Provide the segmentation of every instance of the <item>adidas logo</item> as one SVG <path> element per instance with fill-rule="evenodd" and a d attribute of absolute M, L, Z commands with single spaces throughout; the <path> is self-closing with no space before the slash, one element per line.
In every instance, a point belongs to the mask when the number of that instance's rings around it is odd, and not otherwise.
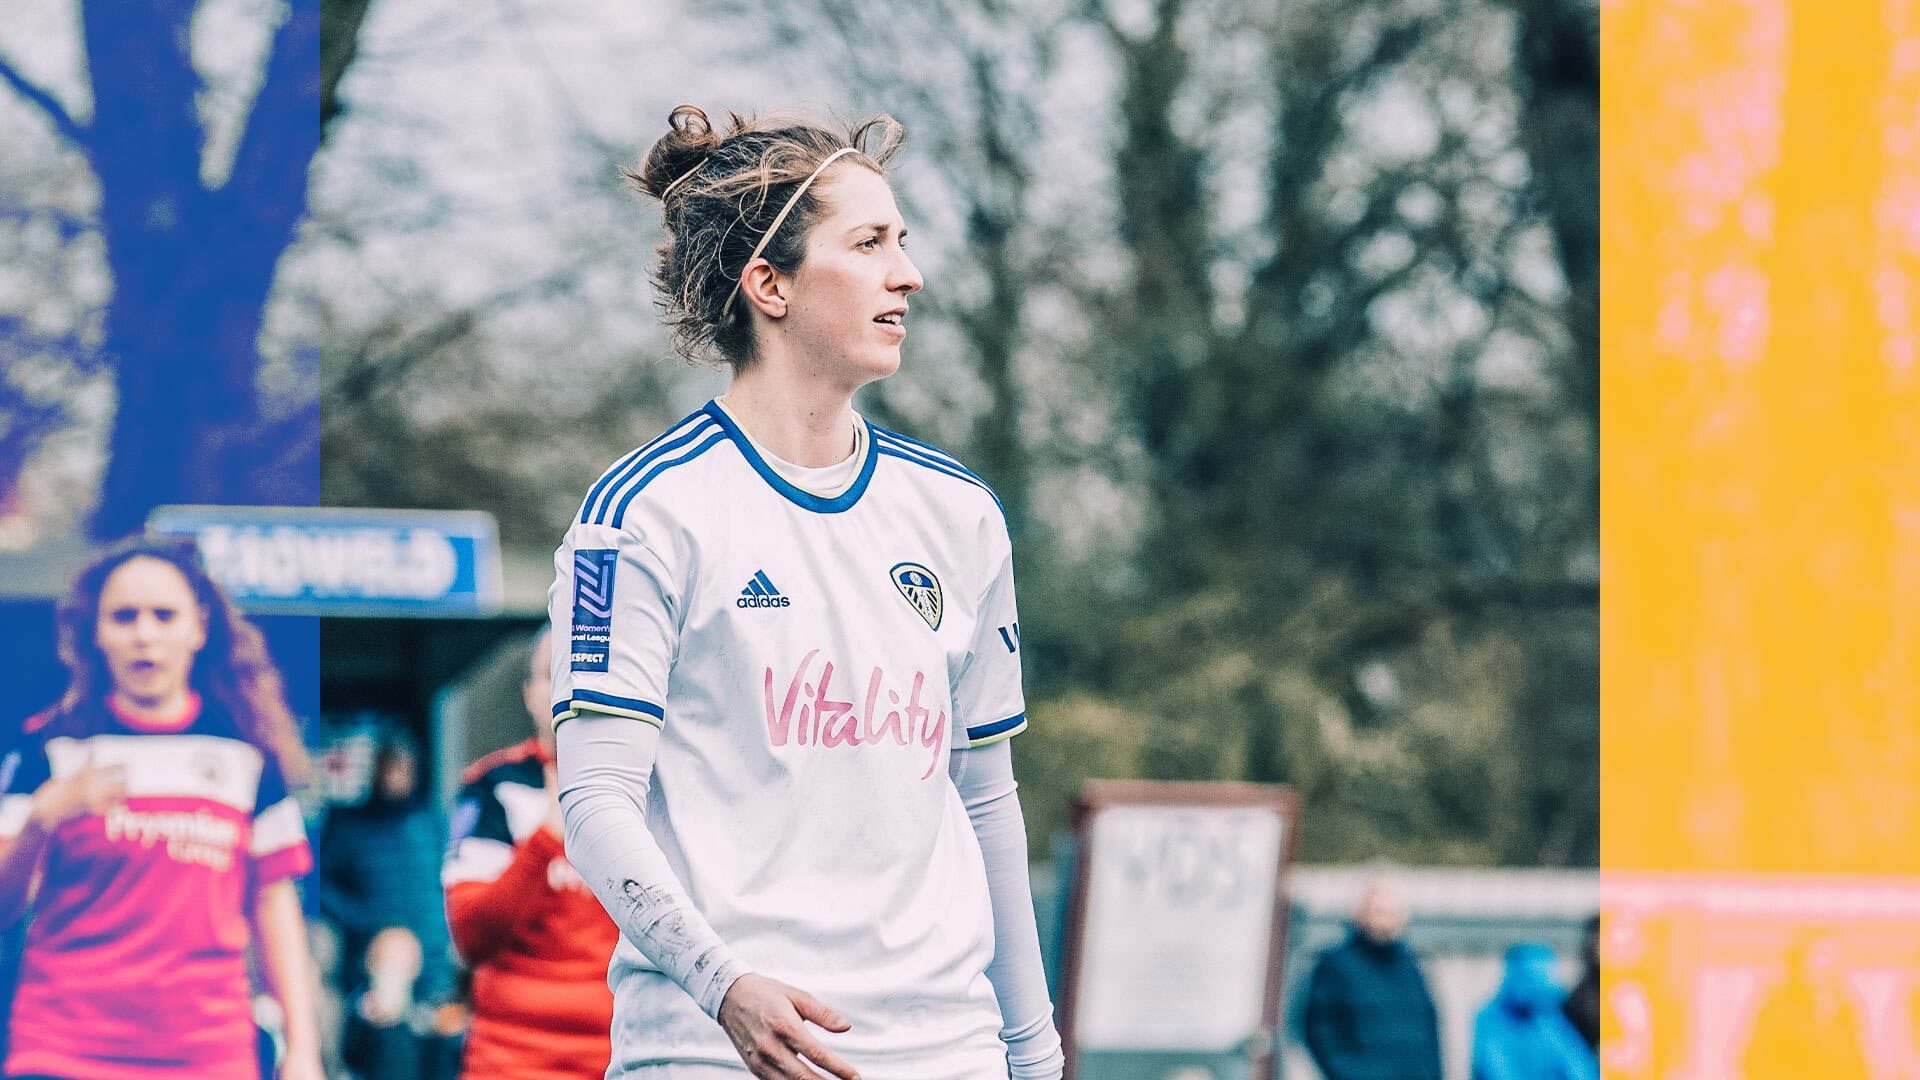
<path fill-rule="evenodd" d="M 762 570 L 756 572 L 741 591 L 741 595 L 736 601 L 736 608 L 785 608 L 790 606 L 790 599 L 778 590 Z"/>

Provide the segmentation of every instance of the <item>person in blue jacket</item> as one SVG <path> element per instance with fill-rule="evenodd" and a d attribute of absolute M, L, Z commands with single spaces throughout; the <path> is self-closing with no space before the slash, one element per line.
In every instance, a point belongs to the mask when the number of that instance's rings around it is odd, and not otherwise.
<path fill-rule="evenodd" d="M 1493 998 L 1479 1013 L 1475 1021 L 1472 1080 L 1599 1080 L 1595 1056 L 1561 1010 L 1565 994 L 1553 977 L 1554 954 L 1546 945 L 1535 943 L 1516 943 L 1506 951 L 1504 981 Z"/>
<path fill-rule="evenodd" d="M 419 752 L 409 735 L 392 729 L 383 731 L 375 758 L 372 787 L 363 803 L 330 809 L 318 837 L 318 909 L 333 923 L 342 940 L 340 991 L 349 1001 L 367 986 L 366 955 L 371 942 L 389 928 L 401 928 L 417 941 L 421 958 L 416 985 L 409 987 L 409 1001 L 435 1002 L 452 989 L 454 976 L 439 876 L 448 834 L 446 819 L 422 775 Z"/>

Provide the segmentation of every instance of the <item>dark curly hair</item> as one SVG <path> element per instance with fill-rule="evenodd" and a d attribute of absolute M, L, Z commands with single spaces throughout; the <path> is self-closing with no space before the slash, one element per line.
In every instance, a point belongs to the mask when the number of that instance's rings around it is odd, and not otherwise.
<path fill-rule="evenodd" d="M 59 658 L 69 671 L 69 684 L 55 711 L 63 715 L 103 703 L 112 688 L 111 675 L 95 637 L 99 603 L 106 581 L 116 569 L 135 558 L 151 558 L 166 563 L 182 573 L 207 621 L 206 642 L 195 661 L 189 678 L 192 689 L 231 713 L 250 742 L 273 756 L 290 785 L 301 786 L 311 777 L 308 757 L 286 701 L 280 673 L 269 656 L 262 633 L 239 613 L 206 571 L 196 544 L 189 538 L 135 536 L 107 549 L 78 574 L 69 592 L 56 609 Z"/>
<path fill-rule="evenodd" d="M 668 115 L 670 131 L 653 145 L 637 168 L 622 171 L 639 190 L 661 199 L 667 239 L 660 245 L 653 279 L 663 316 L 672 331 L 674 348 L 691 361 L 718 360 L 740 370 L 753 361 L 753 331 L 747 303 L 728 303 L 753 250 L 800 183 L 837 150 L 855 149 L 843 158 L 885 176 L 888 163 L 904 143 L 904 128 L 889 115 L 877 115 L 840 131 L 807 120 L 750 118 L 730 112 L 727 132 L 718 134 L 703 109 L 682 104 Z M 807 236 L 822 214 L 816 179 L 760 254 L 782 273 L 795 273 L 803 258 Z"/>

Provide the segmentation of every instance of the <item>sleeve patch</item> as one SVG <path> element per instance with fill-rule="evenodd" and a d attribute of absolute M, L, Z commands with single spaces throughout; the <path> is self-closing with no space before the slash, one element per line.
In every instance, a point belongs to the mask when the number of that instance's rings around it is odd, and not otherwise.
<path fill-rule="evenodd" d="M 571 671 L 604 672 L 609 671 L 610 633 L 618 552 L 615 548 L 580 549 L 574 553 L 574 603 L 571 640 Z"/>

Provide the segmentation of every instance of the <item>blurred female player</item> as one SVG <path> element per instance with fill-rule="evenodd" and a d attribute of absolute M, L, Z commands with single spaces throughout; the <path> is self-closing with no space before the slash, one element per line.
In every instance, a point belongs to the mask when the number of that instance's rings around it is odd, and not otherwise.
<path fill-rule="evenodd" d="M 268 978 L 287 1015 L 284 1078 L 322 1078 L 306 932 L 293 880 L 311 863 L 298 805 L 288 797 L 287 778 L 305 779 L 306 760 L 263 639 L 211 582 L 189 541 L 141 539 L 115 547 L 82 571 L 57 613 L 59 650 L 71 682 L 58 704 L 28 720 L 0 767 L 0 925 L 11 925 L 31 901 L 38 909 L 27 935 L 11 1020 L 8 1077 L 252 1079 L 258 1075 L 246 953 L 253 925 Z"/>
<path fill-rule="evenodd" d="M 946 453 L 870 424 L 850 407 L 854 391 L 897 370 L 910 298 L 922 285 L 884 169 L 903 133 L 887 116 L 839 132 L 810 122 L 733 121 L 722 135 L 699 108 L 680 106 L 632 180 L 662 201 L 666 231 L 654 279 L 681 352 L 723 360 L 733 373 L 728 392 L 617 463 L 590 490 L 556 557 L 554 687 L 558 765 L 568 855 L 623 930 L 610 973 L 616 995 L 611 1076 L 672 1080 L 737 1077 L 902 1080 L 1057 1077 L 1063 1068 L 1031 910 L 1025 833 L 1006 739 L 1025 727 L 1008 531 L 996 497 Z"/>

